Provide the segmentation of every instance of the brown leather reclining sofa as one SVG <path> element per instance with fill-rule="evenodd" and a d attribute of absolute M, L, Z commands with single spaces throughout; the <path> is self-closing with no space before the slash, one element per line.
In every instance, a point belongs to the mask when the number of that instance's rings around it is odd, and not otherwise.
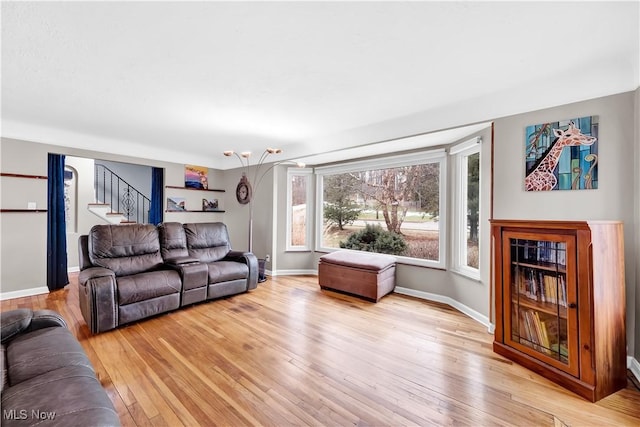
<path fill-rule="evenodd" d="M 120 426 L 118 415 L 109 397 L 98 379 L 95 371 L 82 346 L 69 330 L 63 318 L 56 312 L 49 310 L 33 310 L 23 308 L 0 313 L 1 337 L 1 395 L 2 417 L 0 423 L 3 427 L 18 426 Z"/>
<path fill-rule="evenodd" d="M 81 312 L 92 333 L 97 333 L 113 329 L 119 326 L 194 303 L 245 292 L 256 288 L 258 280 L 258 260 L 252 253 L 232 250 L 226 225 L 222 223 L 186 223 L 168 222 L 155 226 L 147 224 L 98 225 L 91 228 L 90 234 L 79 237 L 80 272 L 79 277 L 79 295 Z"/>

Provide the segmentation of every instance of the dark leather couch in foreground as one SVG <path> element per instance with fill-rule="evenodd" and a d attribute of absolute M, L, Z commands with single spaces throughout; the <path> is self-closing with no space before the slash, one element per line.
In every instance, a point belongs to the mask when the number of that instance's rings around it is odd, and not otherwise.
<path fill-rule="evenodd" d="M 2 390 L 1 395 L 2 417 L 0 425 L 7 426 L 120 426 L 119 418 L 109 397 L 96 377 L 93 367 L 80 344 L 68 329 L 66 323 L 55 311 L 19 309 L 0 313 L 1 335 Z"/>
<path fill-rule="evenodd" d="M 93 227 L 88 236 L 81 236 L 79 244 L 80 260 L 79 288 L 80 308 L 87 325 L 93 333 L 103 332 L 128 323 L 194 303 L 241 293 L 256 288 L 258 279 L 258 260 L 252 253 L 232 250 L 226 225 L 222 223 L 187 223 L 168 222 L 157 226 L 145 224 L 98 225 Z"/>

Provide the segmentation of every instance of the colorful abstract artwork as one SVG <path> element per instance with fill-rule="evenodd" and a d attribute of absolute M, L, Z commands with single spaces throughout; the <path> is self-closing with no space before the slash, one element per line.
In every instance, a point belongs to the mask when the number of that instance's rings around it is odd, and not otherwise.
<path fill-rule="evenodd" d="M 598 189 L 598 116 L 589 116 L 568 120 L 527 126 L 525 133 L 525 187 L 526 191 Z"/>
<path fill-rule="evenodd" d="M 185 165 L 185 187 L 189 188 L 204 189 L 208 189 L 208 168 L 199 166 L 189 165 Z"/>

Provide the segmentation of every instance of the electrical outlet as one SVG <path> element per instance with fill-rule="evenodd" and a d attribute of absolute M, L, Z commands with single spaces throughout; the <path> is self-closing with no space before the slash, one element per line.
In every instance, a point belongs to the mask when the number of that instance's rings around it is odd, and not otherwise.
<path fill-rule="evenodd" d="M 270 256 L 268 253 L 265 257 L 265 262 L 268 262 L 266 263 L 270 262 Z"/>

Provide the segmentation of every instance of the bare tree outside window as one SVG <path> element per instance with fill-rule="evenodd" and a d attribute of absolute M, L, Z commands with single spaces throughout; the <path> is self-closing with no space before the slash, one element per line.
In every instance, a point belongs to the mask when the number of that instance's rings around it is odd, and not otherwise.
<path fill-rule="evenodd" d="M 338 248 L 352 234 L 370 225 L 380 226 L 388 232 L 399 236 L 406 244 L 406 250 L 400 255 L 437 261 L 439 257 L 439 229 L 440 163 L 434 162 L 416 165 L 343 173 L 323 176 L 323 202 L 324 224 L 322 243 L 324 247 Z"/>
<path fill-rule="evenodd" d="M 290 232 L 291 239 L 290 246 L 304 246 L 307 244 L 306 240 L 307 236 L 306 229 L 306 224 L 308 211 L 307 206 L 307 183 L 308 175 L 291 175 L 291 199 L 289 203 L 291 211 Z"/>
<path fill-rule="evenodd" d="M 479 264 L 478 256 L 479 244 L 479 198 L 480 176 L 479 168 L 480 162 L 480 153 L 478 152 L 467 156 L 467 198 L 466 202 L 467 214 L 467 227 L 468 231 L 467 242 L 467 266 L 478 269 Z"/>

